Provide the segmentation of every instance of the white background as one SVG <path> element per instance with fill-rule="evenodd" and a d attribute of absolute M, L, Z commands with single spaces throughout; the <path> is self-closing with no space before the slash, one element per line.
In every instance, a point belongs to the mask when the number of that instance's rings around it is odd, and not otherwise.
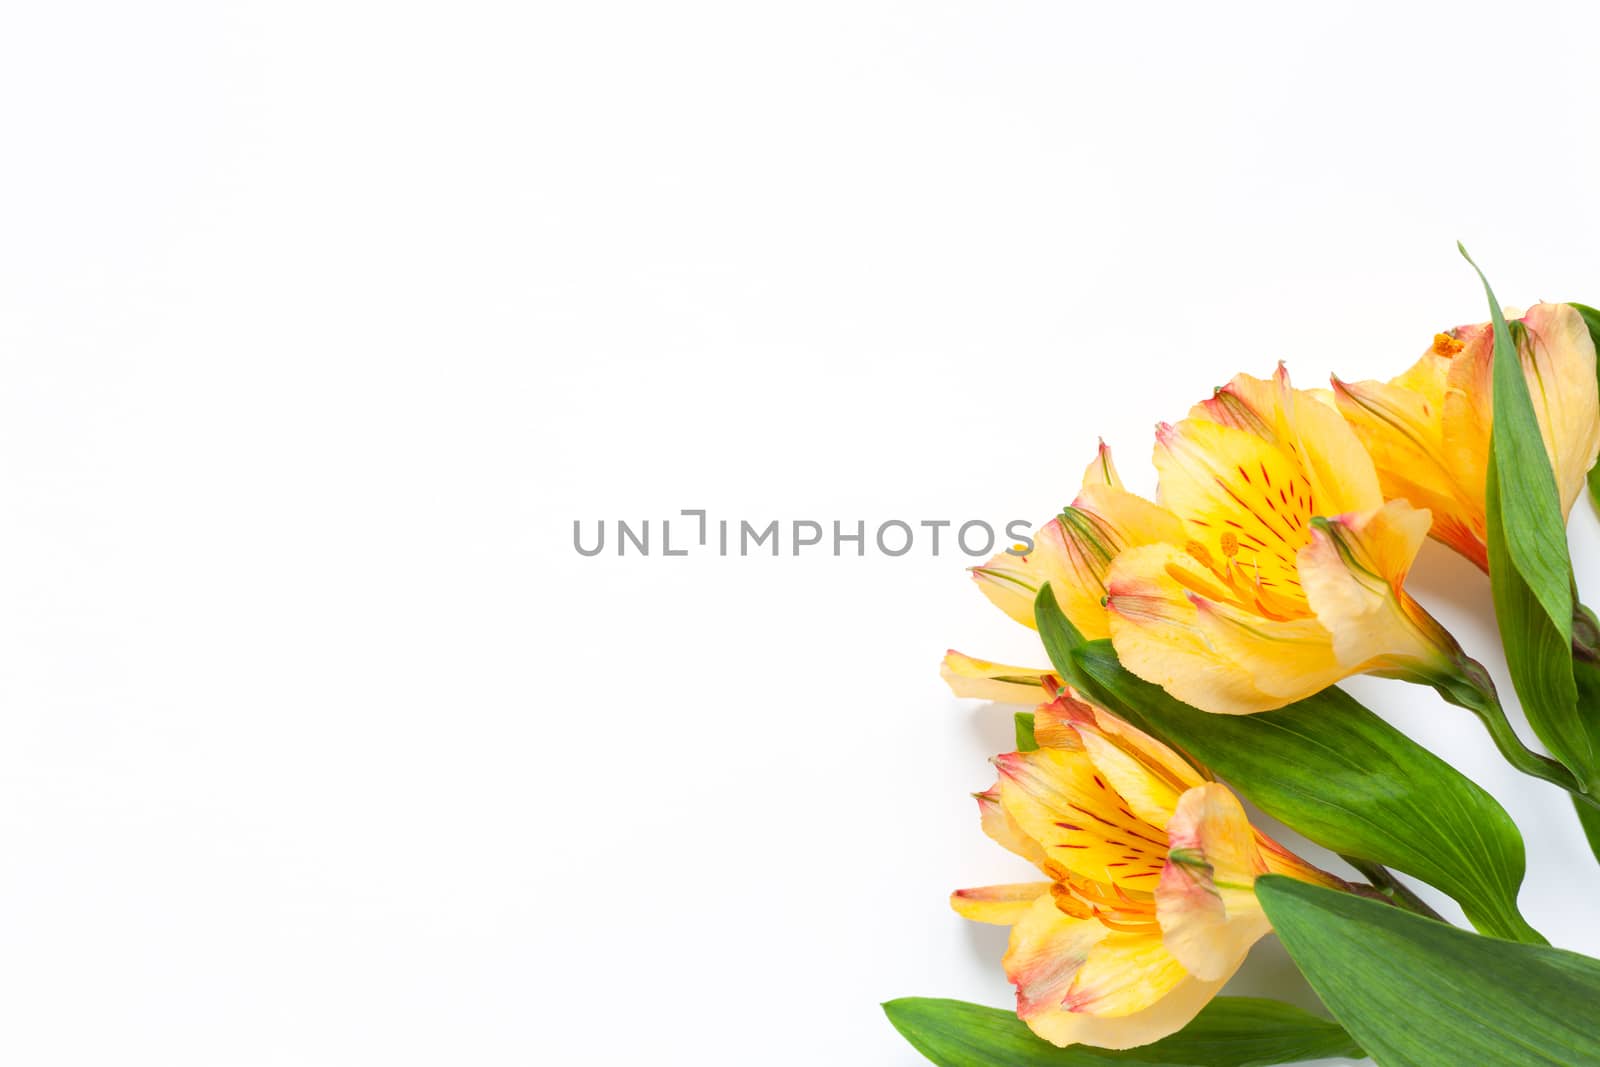
<path fill-rule="evenodd" d="M 1480 291 L 1453 244 L 1465 239 L 1507 303 L 1600 298 L 1593 5 L 1439 7 L 866 3 L 832 4 L 9 4 L 0 31 L 0 1060 L 21 1065 L 916 1064 L 877 1002 L 913 993 L 1006 1003 L 1002 931 L 963 924 L 946 907 L 951 888 L 1010 879 L 1017 867 L 979 833 L 971 798 L 1010 736 L 1010 711 L 955 701 L 935 672 L 944 648 L 1039 663 L 1033 640 L 974 592 L 960 555 L 582 558 L 572 548 L 572 521 L 654 520 L 694 507 L 731 520 L 1044 519 L 1068 500 L 1099 434 L 1145 490 L 1151 430 L 1242 368 L 1264 375 L 1282 357 L 1302 385 L 1398 373 L 1440 328 L 1485 317 Z M 1502 799 L 1530 846 L 1526 914 L 1559 945 L 1600 953 L 1592 906 L 1600 879 L 1562 794 L 1509 772 L 1468 715 L 1397 681 L 1351 688 Z M 1478 573 L 1430 547 L 1413 588 L 1504 679 Z M 1263 943 L 1238 988 L 1303 998 L 1281 948 Z M 1584 504 L 1573 523 L 1585 594 L 1600 600 L 1600 528 Z"/>

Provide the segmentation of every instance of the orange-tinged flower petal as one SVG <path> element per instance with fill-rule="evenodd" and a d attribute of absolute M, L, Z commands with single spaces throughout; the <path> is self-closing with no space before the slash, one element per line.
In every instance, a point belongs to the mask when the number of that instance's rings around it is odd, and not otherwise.
<path fill-rule="evenodd" d="M 1491 324 L 1483 323 L 1437 335 L 1432 347 L 1406 372 L 1389 383 L 1334 381 L 1338 406 L 1375 461 L 1386 497 L 1402 498 L 1433 512 L 1432 535 L 1487 570 L 1485 485 L 1492 425 L 1492 367 L 1494 340 Z M 1600 448 L 1600 399 L 1595 386 L 1594 344 L 1579 314 L 1567 304 L 1539 304 L 1518 319 L 1508 311 L 1529 390 L 1566 514 L 1582 491 L 1586 474 Z"/>
<path fill-rule="evenodd" d="M 1059 1010 L 1071 987 L 1074 979 L 1093 946 L 1107 935 L 1107 929 L 1093 918 L 1074 918 L 1060 911 L 1048 895 L 1037 899 L 1013 928 L 1008 949 L 1003 961 L 1005 972 L 1017 989 L 1018 1015 L 1026 1021 L 1039 1014 Z"/>
<path fill-rule="evenodd" d="M 1181 783 L 1181 788 L 1185 789 L 1204 781 L 1205 777 L 1185 758 L 1162 742 L 1114 715 L 1099 708 L 1094 708 L 1094 729 L 1133 755 L 1153 771 L 1176 783 Z"/>
<path fill-rule="evenodd" d="M 950 901 L 954 910 L 964 918 L 989 924 L 1012 925 L 1018 923 L 1041 896 L 1048 896 L 1053 882 L 1031 882 L 958 890 L 951 895 Z"/>
<path fill-rule="evenodd" d="M 1107 1016 L 1065 1010 L 1041 1011 L 1025 1021 L 1037 1036 L 1061 1047 L 1078 1044 L 1107 1049 L 1128 1049 L 1146 1045 L 1177 1032 L 1187 1025 L 1222 988 L 1226 980 L 1208 982 L 1189 977 L 1182 980 L 1158 1000 L 1143 1010 L 1123 1015 Z"/>
<path fill-rule="evenodd" d="M 1331 638 L 1314 619 L 1278 621 L 1246 616 L 1192 591 L 1192 587 L 1204 587 L 1211 577 L 1192 557 L 1170 546 L 1148 546 L 1121 554 L 1112 568 L 1109 599 L 1111 636 L 1121 662 L 1132 672 L 1162 687 L 1180 700 L 1213 713 L 1242 714 L 1274 709 L 1326 686 L 1341 676 L 1332 653 Z"/>
<path fill-rule="evenodd" d="M 1486 530 L 1486 484 L 1492 426 L 1492 361 L 1494 346 L 1492 325 L 1487 323 L 1455 329 L 1455 337 L 1441 336 L 1459 346 L 1445 363 L 1445 386 L 1433 446 L 1439 450 L 1444 468 L 1456 477 L 1459 503 L 1447 513 L 1434 515 L 1437 534 L 1446 544 L 1445 529 L 1459 537 L 1463 530 L 1470 532 L 1477 547 L 1469 556 L 1487 571 Z M 1422 376 L 1408 371 L 1397 383 L 1405 387 Z M 1430 353 L 1437 353 L 1439 338 Z"/>
<path fill-rule="evenodd" d="M 1063 1004 L 1068 1010 L 1105 1017 L 1123 1016 L 1146 1009 L 1170 993 L 1188 977 L 1188 972 L 1166 947 L 1159 931 L 1146 934 L 1113 932 L 1093 946 L 1078 971 Z"/>
<path fill-rule="evenodd" d="M 1274 708 L 1308 697 L 1353 672 L 1337 662 L 1328 630 L 1315 618 L 1277 620 L 1254 615 L 1226 603 L 1214 602 L 1192 595 L 1202 631 L 1211 647 L 1230 662 L 1246 666 L 1256 686 L 1274 700 Z"/>
<path fill-rule="evenodd" d="M 1047 861 L 1043 848 L 1026 833 L 1007 812 L 1002 804 L 998 785 L 985 792 L 974 795 L 979 805 L 981 826 L 986 835 L 1008 850 L 1042 869 Z"/>
<path fill-rule="evenodd" d="M 1530 341 L 1523 353 L 1524 370 L 1562 500 L 1563 514 L 1567 514 L 1584 489 L 1586 476 L 1600 452 L 1600 395 L 1596 386 L 1596 355 L 1592 337 L 1578 312 L 1568 304 L 1537 304 L 1520 319 Z"/>
<path fill-rule="evenodd" d="M 955 695 L 960 697 L 1019 704 L 1035 704 L 1045 697 L 1041 681 L 1049 672 L 1041 669 L 1006 665 L 971 657 L 952 649 L 947 651 L 941 666 L 941 675 Z"/>
<path fill-rule="evenodd" d="M 1481 452 L 1469 471 L 1446 466 L 1446 452 L 1438 441 L 1438 425 L 1445 407 L 1444 386 L 1449 370 L 1449 359 L 1430 353 L 1406 376 L 1392 384 L 1369 381 L 1346 383 L 1335 378 L 1333 384 L 1339 407 L 1374 459 L 1386 498 L 1406 500 L 1429 511 L 1434 519 L 1434 535 L 1485 569 L 1487 565 L 1485 518 L 1482 507 L 1464 487 L 1473 484 L 1482 486 L 1486 477 L 1487 437 L 1483 436 Z M 1415 383 L 1410 387 L 1398 383 L 1404 379 Z"/>
<path fill-rule="evenodd" d="M 1422 678 L 1449 670 L 1456 643 L 1402 588 L 1405 577 L 1430 528 L 1430 513 L 1399 499 L 1368 515 L 1336 517 L 1318 521 L 1311 544 L 1300 552 L 1300 572 L 1309 603 L 1332 637 L 1335 657 L 1346 670 L 1396 672 Z"/>
<path fill-rule="evenodd" d="M 1166 946 L 1188 971 L 1201 979 L 1215 979 L 1233 972 L 1254 943 L 1271 927 L 1253 892 L 1255 879 L 1269 870 L 1240 801 L 1225 787 L 1217 783 L 1206 783 L 1185 792 L 1168 827 L 1172 856 L 1156 891 L 1157 911 Z"/>
<path fill-rule="evenodd" d="M 1105 576 L 1112 560 L 1124 547 L 1183 537 L 1181 523 L 1164 509 L 1123 489 L 1107 448 L 1103 444 L 1087 470 L 1082 490 L 1072 505 L 1042 527 L 1034 539 L 1034 550 L 1023 558 L 1004 551 L 971 571 L 985 595 L 1015 620 L 1034 628 L 1034 598 L 1048 581 L 1065 616 L 1090 640 L 1107 636 L 1104 606 Z"/>
<path fill-rule="evenodd" d="M 1078 730 L 1082 725 L 1095 723 L 1096 709 L 1081 700 L 1070 687 L 1064 687 L 1054 700 L 1039 704 L 1034 710 L 1034 737 L 1038 747 L 1082 750 L 1083 746 Z"/>
<path fill-rule="evenodd" d="M 1383 503 L 1377 475 L 1358 438 L 1330 404 L 1309 391 L 1294 389 L 1282 363 L 1269 382 L 1240 373 L 1211 400 L 1195 407 L 1188 422 L 1216 421 L 1262 441 L 1291 456 L 1313 499 L 1313 513 L 1328 514 L 1372 509 Z M 1235 417 L 1219 418 L 1224 398 L 1231 402 Z M 1239 410 L 1248 411 L 1254 418 L 1238 417 Z M 1167 504 L 1164 484 L 1161 501 Z"/>
<path fill-rule="evenodd" d="M 1034 629 L 1034 602 L 1040 590 L 1047 581 L 1055 591 L 1059 602 L 1076 587 L 1075 564 L 1059 519 L 1052 519 L 1041 527 L 1034 537 L 1034 550 L 1023 557 L 1007 552 L 998 553 L 981 566 L 972 568 L 971 572 L 981 591 L 994 604 L 1016 621 Z"/>
<path fill-rule="evenodd" d="M 1096 486 L 1110 486 L 1119 490 L 1124 487 L 1113 461 L 1110 449 L 1102 439 L 1099 444 L 1095 456 L 1086 468 L 1082 481 L 1082 489 L 1088 490 Z"/>
<path fill-rule="evenodd" d="M 1184 539 L 1184 526 L 1177 516 L 1163 507 L 1119 487 L 1120 486 L 1087 486 L 1074 502 L 1073 510 L 1095 517 L 1094 529 L 1106 531 L 1102 535 L 1104 543 L 1112 549 L 1111 558 L 1125 548 L 1158 543 L 1181 543 Z M 1105 572 L 1111 560 L 1107 559 L 1096 571 L 1096 579 L 1089 591 L 1097 607 L 1104 592 Z"/>
<path fill-rule="evenodd" d="M 1256 834 L 1256 842 L 1269 873 L 1280 874 L 1303 881 L 1339 890 L 1349 890 L 1350 884 L 1312 865 L 1293 853 L 1282 845 L 1258 830 Z"/>
<path fill-rule="evenodd" d="M 1113 789 L 1084 752 L 1042 748 L 1032 752 L 1007 754 L 994 759 L 1000 774 L 999 793 L 1002 806 L 1021 832 L 1042 847 L 1047 860 L 1084 878 L 1146 893 L 1152 890 L 1166 857 L 1167 843 L 1164 833 L 1139 818 Z"/>
<path fill-rule="evenodd" d="M 1184 519 L 1190 554 L 1213 571 L 1213 578 L 1240 589 L 1239 595 L 1265 614 L 1280 615 L 1305 614 L 1295 572 L 1295 554 L 1309 539 L 1309 521 L 1318 511 L 1310 486 L 1293 455 L 1245 431 L 1202 420 L 1186 420 L 1175 427 L 1161 427 L 1155 454 L 1162 502 Z M 1222 594 L 1202 590 L 1202 594 L 1217 598 Z"/>
<path fill-rule="evenodd" d="M 1128 733 L 1120 737 L 1084 727 L 1078 730 L 1082 745 L 1099 772 L 1139 818 L 1158 829 L 1164 829 L 1182 792 L 1201 781 L 1200 776 L 1168 750 L 1162 754 L 1144 751 L 1131 739 L 1135 736 L 1156 745 L 1149 737 L 1127 726 Z"/>

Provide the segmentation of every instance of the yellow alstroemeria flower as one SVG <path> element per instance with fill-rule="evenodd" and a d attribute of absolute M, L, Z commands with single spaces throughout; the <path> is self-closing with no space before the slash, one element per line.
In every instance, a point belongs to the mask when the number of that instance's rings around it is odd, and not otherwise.
<path fill-rule="evenodd" d="M 1373 462 L 1333 404 L 1308 391 L 1295 390 L 1281 365 L 1270 381 L 1239 375 L 1180 423 L 1158 427 L 1155 455 L 1161 504 L 1181 522 L 1182 537 L 1124 549 L 1113 559 L 1106 578 L 1109 635 L 1121 661 L 1129 670 L 1204 711 L 1239 714 L 1278 709 L 1356 673 L 1372 673 L 1434 684 L 1458 671 L 1460 647 L 1403 589 L 1404 579 L 1430 527 L 1430 514 L 1401 499 L 1385 503 Z"/>
<path fill-rule="evenodd" d="M 1040 588 L 1048 581 L 1065 616 L 1090 640 L 1109 636 L 1104 602 L 1107 574 L 1113 559 L 1125 548 L 1174 540 L 1183 542 L 1182 526 L 1173 515 L 1123 488 L 1107 447 L 1102 443 L 1083 476 L 1082 490 L 1072 504 L 1038 530 L 1033 552 L 1022 558 L 1003 552 L 971 572 L 986 596 L 1015 620 L 1034 628 L 1034 601 Z"/>
<path fill-rule="evenodd" d="M 1044 880 L 958 891 L 950 898 L 955 911 L 970 919 L 1013 927 L 1003 969 L 1017 990 L 1017 1014 L 1037 1035 L 1059 1046 L 1078 1044 L 1117 1049 L 1141 1046 L 1181 1029 L 1238 969 L 1253 944 L 1271 929 L 1252 889 L 1257 876 L 1271 872 L 1342 889 L 1346 883 L 1311 866 L 1252 828 L 1238 800 L 1224 785 L 1208 781 L 1170 748 L 1105 712 L 1081 702 L 1069 690 L 1036 710 L 1035 731 L 1040 749 L 998 756 L 999 782 L 978 798 L 983 828 L 994 840 L 1040 868 Z"/>
<path fill-rule="evenodd" d="M 981 591 L 1013 619 L 1035 629 L 1034 603 L 1039 590 L 1048 582 L 1063 612 L 1089 640 L 1110 636 L 1105 606 L 1106 580 L 1112 561 L 1123 548 L 1183 538 L 1182 526 L 1175 516 L 1124 488 L 1106 445 L 1102 442 L 1085 472 L 1081 490 L 1071 505 L 1043 526 L 1035 538 L 1033 551 L 1022 557 L 1004 551 L 971 571 Z M 1030 705 L 1044 698 L 1039 685 L 1044 669 L 1004 665 L 971 657 L 952 649 L 946 655 L 940 672 L 956 696 Z"/>
<path fill-rule="evenodd" d="M 1492 418 L 1492 361 L 1495 347 L 1492 324 L 1482 323 L 1437 334 L 1431 347 L 1408 371 L 1389 382 L 1332 380 L 1338 407 L 1372 456 L 1385 494 L 1432 510 L 1432 535 L 1487 571 L 1486 486 Z M 1600 451 L 1600 399 L 1596 386 L 1596 351 L 1591 337 L 1578 311 L 1565 304 L 1537 304 L 1514 322 L 1513 331 L 1566 516 L 1582 491 L 1587 473 Z"/>

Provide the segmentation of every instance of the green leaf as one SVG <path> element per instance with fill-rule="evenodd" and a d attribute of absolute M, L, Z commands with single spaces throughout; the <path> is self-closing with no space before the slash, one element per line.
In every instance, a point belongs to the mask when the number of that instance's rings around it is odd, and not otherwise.
<path fill-rule="evenodd" d="M 1560 632 L 1569 640 L 1573 607 L 1571 571 L 1559 493 L 1529 392 L 1518 349 L 1494 293 L 1480 269 L 1479 273 L 1488 299 L 1495 338 L 1495 356 L 1492 362 L 1493 422 L 1490 468 L 1502 485 L 1516 489 L 1504 495 L 1491 491 L 1489 505 L 1491 514 L 1499 510 L 1510 558 Z"/>
<path fill-rule="evenodd" d="M 1274 875 L 1257 881 L 1257 895 L 1283 944 L 1331 1011 L 1373 1058 L 1386 1067 L 1437 1067 L 1441 1064 L 1490 1064 L 1503 1067 L 1600 1064 L 1600 1032 L 1595 1023 L 1600 997 L 1600 961 L 1562 950 L 1483 937 L 1370 900 Z"/>
<path fill-rule="evenodd" d="M 1219 776 L 1266 813 L 1326 848 L 1411 874 L 1453 896 L 1477 929 L 1514 939 L 1543 941 L 1518 913 L 1516 900 L 1525 870 L 1524 846 L 1518 828 L 1491 795 L 1336 687 L 1276 711 L 1240 716 L 1209 714 L 1181 702 L 1123 668 L 1108 640 L 1077 643 L 1052 632 L 1060 621 L 1047 585 L 1036 604 L 1036 624 L 1053 658 L 1063 648 L 1068 661 L 1054 665 L 1086 697 L 1181 750 Z"/>
<path fill-rule="evenodd" d="M 1064 681 L 1080 689 L 1084 688 L 1086 680 L 1077 672 L 1071 655 L 1086 643 L 1084 636 L 1061 610 L 1048 582 L 1044 582 L 1036 595 L 1034 605 L 1036 627 L 1051 663 Z"/>
<path fill-rule="evenodd" d="M 1083 670 L 1078 661 L 1076 654 L 1090 643 L 1061 610 L 1048 582 L 1044 582 L 1035 598 L 1035 625 L 1056 674 L 1084 698 L 1101 707 L 1114 711 L 1119 710 L 1118 697 L 1104 689 L 1098 680 Z"/>
<path fill-rule="evenodd" d="M 1014 716 L 1015 741 L 1018 751 L 1026 752 L 1036 750 L 1038 746 L 1034 733 L 1034 715 L 1030 712 L 1016 712 Z"/>
<path fill-rule="evenodd" d="M 1568 304 L 1580 313 L 1599 354 L 1600 352 L 1600 310 L 1580 303 L 1573 302 Z M 1587 480 L 1591 501 L 1600 508 L 1600 462 L 1588 471 Z"/>
<path fill-rule="evenodd" d="M 1577 693 L 1572 664 L 1570 614 L 1565 628 L 1555 626 L 1532 585 L 1517 568 L 1497 502 L 1500 498 L 1498 469 L 1491 463 L 1488 476 L 1487 550 L 1495 614 L 1512 680 L 1529 723 L 1549 752 L 1585 784 L 1593 779 L 1594 750 L 1577 708 Z"/>
<path fill-rule="evenodd" d="M 1584 655 L 1575 655 L 1573 662 L 1574 676 L 1578 692 L 1578 708 L 1590 734 L 1591 743 L 1600 751 L 1600 664 Z M 1600 808 L 1574 795 L 1572 801 L 1592 852 L 1600 860 Z"/>
<path fill-rule="evenodd" d="M 1010 1011 L 946 999 L 904 998 L 882 1005 L 889 1020 L 914 1048 L 939 1067 L 1097 1067 L 1114 1064 L 1123 1067 L 1254 1067 L 1332 1057 L 1360 1058 L 1363 1054 L 1339 1025 L 1282 1002 L 1259 998 L 1219 997 L 1210 1002 L 1183 1031 L 1141 1048 L 1114 1052 L 1079 1045 L 1061 1050 L 1037 1037 Z"/>
<path fill-rule="evenodd" d="M 1531 726 L 1553 756 L 1569 767 L 1584 783 L 1592 779 L 1593 750 L 1576 708 L 1577 695 L 1571 664 L 1573 580 L 1559 493 L 1530 395 L 1516 341 L 1488 281 L 1473 263 L 1483 283 L 1493 322 L 1495 351 L 1492 363 L 1493 423 L 1486 490 L 1488 559 L 1496 616 L 1513 682 Z"/>
<path fill-rule="evenodd" d="M 1600 810 L 1593 807 L 1574 797 L 1572 802 L 1589 845 L 1593 854 L 1600 860 Z"/>

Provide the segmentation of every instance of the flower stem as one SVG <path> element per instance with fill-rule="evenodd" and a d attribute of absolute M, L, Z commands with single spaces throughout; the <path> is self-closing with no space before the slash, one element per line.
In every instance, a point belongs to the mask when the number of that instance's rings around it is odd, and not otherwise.
<path fill-rule="evenodd" d="M 1569 792 L 1576 802 L 1600 810 L 1600 800 L 1562 763 L 1533 751 L 1524 745 L 1507 719 L 1493 682 L 1485 667 L 1461 653 L 1458 660 L 1458 672 L 1446 678 L 1433 680 L 1434 687 L 1446 701 L 1473 712 L 1484 725 L 1502 756 L 1517 770 L 1552 783 Z"/>
<path fill-rule="evenodd" d="M 1366 860 L 1341 853 L 1340 857 L 1358 871 L 1382 897 L 1404 909 L 1425 917 L 1448 924 L 1447 920 L 1419 897 L 1384 866 Z"/>
<path fill-rule="evenodd" d="M 1449 921 L 1429 905 L 1385 866 L 1357 857 L 1341 853 L 1340 858 L 1357 870 L 1371 884 L 1347 883 L 1350 889 L 1360 895 L 1383 901 L 1420 916 L 1451 925 Z M 1468 909 L 1468 919 L 1481 934 L 1528 944 L 1549 945 L 1548 940 L 1527 922 L 1513 903 L 1508 909 L 1490 914 L 1474 914 Z"/>

